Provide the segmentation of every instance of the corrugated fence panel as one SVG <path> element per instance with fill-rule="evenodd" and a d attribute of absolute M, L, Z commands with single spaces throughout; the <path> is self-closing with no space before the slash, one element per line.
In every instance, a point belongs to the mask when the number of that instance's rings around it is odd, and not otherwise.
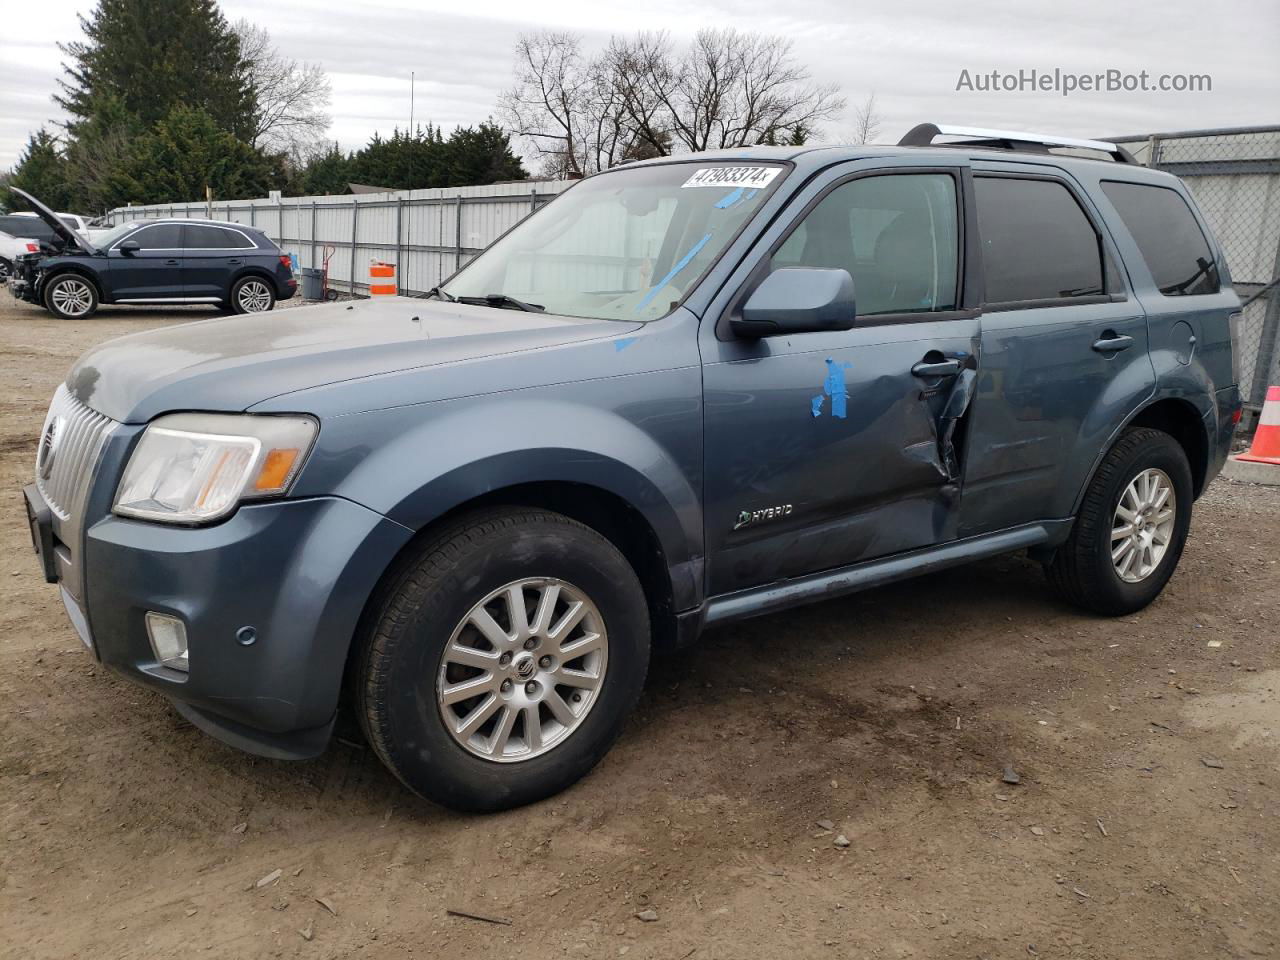
<path fill-rule="evenodd" d="M 444 280 L 520 220 L 571 185 L 571 181 L 541 181 L 458 188 L 429 189 L 373 194 L 213 202 L 212 208 L 198 202 L 116 208 L 108 216 L 109 223 L 165 217 L 207 217 L 251 225 L 263 231 L 286 252 L 296 254 L 302 267 L 321 268 L 328 248 L 330 284 L 340 289 L 360 293 L 367 287 L 368 265 L 374 259 L 397 263 L 398 282 L 405 293 L 422 292 Z"/>

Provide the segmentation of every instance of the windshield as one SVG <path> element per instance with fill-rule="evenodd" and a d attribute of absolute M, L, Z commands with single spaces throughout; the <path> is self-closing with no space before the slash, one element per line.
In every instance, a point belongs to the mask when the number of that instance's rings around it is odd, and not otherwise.
<path fill-rule="evenodd" d="M 104 250 L 108 248 L 119 239 L 138 227 L 144 221 L 133 220 L 124 222 L 112 228 L 94 239 L 95 245 Z"/>
<path fill-rule="evenodd" d="M 557 314 L 603 319 L 652 320 L 671 312 L 761 205 L 770 187 L 780 181 L 785 168 L 772 164 L 680 163 L 622 169 L 586 179 L 501 238 L 441 288 L 453 298 L 482 298 L 498 306 L 504 297 Z"/>

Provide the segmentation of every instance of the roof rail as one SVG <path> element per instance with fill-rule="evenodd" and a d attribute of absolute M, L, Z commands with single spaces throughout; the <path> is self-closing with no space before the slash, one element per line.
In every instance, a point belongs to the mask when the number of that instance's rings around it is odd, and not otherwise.
<path fill-rule="evenodd" d="M 1048 152 L 1048 147 L 1067 147 L 1100 151 L 1109 154 L 1116 163 L 1137 163 L 1130 152 L 1120 145 L 1105 141 L 1053 136 L 1036 133 L 922 123 L 909 130 L 899 142 L 899 146 L 952 146 L 981 147 L 1026 152 Z M 933 139 L 939 136 L 957 136 L 968 138 L 960 143 L 933 144 Z"/>

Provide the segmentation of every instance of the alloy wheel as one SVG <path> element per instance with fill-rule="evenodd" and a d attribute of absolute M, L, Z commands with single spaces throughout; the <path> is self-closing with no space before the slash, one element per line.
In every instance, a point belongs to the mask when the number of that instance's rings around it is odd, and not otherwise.
<path fill-rule="evenodd" d="M 438 706 L 450 734 L 459 745 L 475 756 L 498 762 L 518 762 L 547 753 L 578 729 L 598 699 L 608 662 L 608 641 L 601 612 L 582 590 L 564 581 L 552 578 L 527 578 L 502 586 L 474 605 L 453 632 L 443 654 L 435 686 Z"/>
<path fill-rule="evenodd" d="M 1167 553 L 1172 540 L 1176 518 L 1176 497 L 1172 481 L 1165 472 L 1157 468 L 1149 468 L 1136 475 L 1121 494 L 1114 513 L 1111 537 L 1112 561 L 1117 574 L 1124 582 L 1135 583 L 1143 581 L 1155 571 Z"/>
<path fill-rule="evenodd" d="M 237 297 L 238 303 L 242 311 L 247 313 L 268 311 L 271 307 L 272 302 L 271 293 L 264 282 L 256 280 L 249 280 L 241 285 Z"/>
<path fill-rule="evenodd" d="M 93 292 L 86 282 L 72 277 L 56 280 L 50 292 L 50 300 L 57 310 L 67 316 L 80 316 L 89 312 L 93 303 Z"/>

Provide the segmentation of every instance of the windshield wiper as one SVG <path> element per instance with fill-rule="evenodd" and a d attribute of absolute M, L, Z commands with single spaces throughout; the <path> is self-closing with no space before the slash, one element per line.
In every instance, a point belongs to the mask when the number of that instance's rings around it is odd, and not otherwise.
<path fill-rule="evenodd" d="M 499 308 L 513 308 L 528 312 L 544 312 L 545 308 L 543 305 L 528 303 L 507 295 L 494 293 L 483 296 L 461 296 L 452 299 L 457 302 L 466 304 L 481 305 Z"/>
<path fill-rule="evenodd" d="M 419 295 L 419 298 L 434 298 L 450 302 L 456 302 L 456 298 L 438 286 L 434 286 L 424 293 Z"/>

